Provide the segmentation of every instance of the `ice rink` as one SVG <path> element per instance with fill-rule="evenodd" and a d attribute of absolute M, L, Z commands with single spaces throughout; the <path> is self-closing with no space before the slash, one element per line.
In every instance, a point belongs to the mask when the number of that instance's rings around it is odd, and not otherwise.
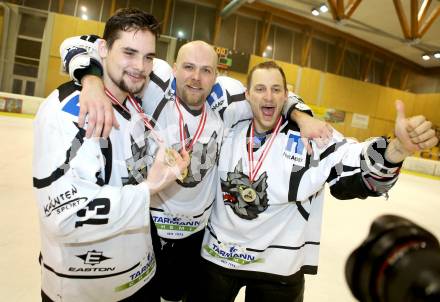
<path fill-rule="evenodd" d="M 346 302 L 355 301 L 348 289 L 344 275 L 345 260 L 353 249 L 366 237 L 371 223 L 378 215 L 389 213 L 404 216 L 432 232 L 436 237 L 440 239 L 440 180 L 403 173 L 399 181 L 390 193 L 389 201 L 382 198 L 370 198 L 366 200 L 356 200 L 342 201 L 336 200 L 327 193 L 322 236 L 319 272 L 317 276 L 306 277 L 305 302 L 318 302 Z M 36 204 L 32 189 L 32 119 L 0 115 L 0 166 L 1 170 L 0 181 L 0 253 L 0 300 L 11 302 L 32 302 L 39 301 L 40 283 L 40 268 L 38 263 L 39 247 L 39 227 Z M 236 301 L 245 301 L 240 294 Z"/>

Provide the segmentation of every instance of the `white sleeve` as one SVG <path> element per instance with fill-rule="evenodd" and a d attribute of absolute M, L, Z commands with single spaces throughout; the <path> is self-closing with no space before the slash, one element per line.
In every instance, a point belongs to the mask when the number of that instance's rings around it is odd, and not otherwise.
<path fill-rule="evenodd" d="M 34 147 L 33 180 L 39 214 L 42 227 L 48 236 L 65 243 L 88 242 L 107 238 L 121 232 L 147 227 L 149 223 L 149 204 L 150 200 L 148 186 L 144 183 L 136 185 L 114 186 L 104 184 L 105 174 L 105 159 L 101 148 L 105 147 L 97 138 L 91 139 L 84 138 L 84 130 L 77 128 L 73 121 L 61 110 L 57 92 L 55 90 L 41 106 L 34 123 Z"/>
<path fill-rule="evenodd" d="M 86 35 L 82 36 L 77 36 L 65 39 L 60 46 L 60 54 L 64 71 L 68 73 L 71 79 L 72 79 L 78 84 L 80 84 L 79 72 L 88 68 L 93 64 L 102 70 L 101 58 L 98 53 L 98 42 L 100 38 L 94 35 Z"/>
<path fill-rule="evenodd" d="M 226 76 L 218 76 L 215 84 L 212 89 L 211 94 L 208 96 L 207 101 L 210 106 L 223 121 L 226 128 L 231 128 L 240 121 L 251 119 L 253 117 L 251 108 L 245 96 L 246 89 L 240 81 Z"/>
<path fill-rule="evenodd" d="M 314 145 L 315 156 L 319 156 L 320 166 L 325 170 L 322 172 L 328 175 L 327 181 L 330 187 L 330 191 L 333 196 L 340 199 L 365 198 L 369 196 L 378 196 L 386 194 L 396 182 L 399 174 L 401 163 L 395 164 L 388 162 L 385 158 L 384 154 L 389 142 L 381 137 L 373 138 L 367 141 L 360 143 L 350 139 L 344 138 L 341 134 L 334 130 L 333 137 L 333 141 L 329 144 L 325 150 L 321 150 Z"/>

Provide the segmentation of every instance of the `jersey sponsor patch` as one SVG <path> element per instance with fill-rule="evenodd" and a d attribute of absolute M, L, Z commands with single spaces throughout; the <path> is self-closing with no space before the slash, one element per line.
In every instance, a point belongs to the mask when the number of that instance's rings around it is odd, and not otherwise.
<path fill-rule="evenodd" d="M 75 116 L 79 116 L 80 107 L 79 104 L 79 95 L 76 95 L 73 97 L 68 101 L 67 102 L 62 109 L 62 111 L 66 112 Z"/>
<path fill-rule="evenodd" d="M 300 133 L 296 131 L 289 130 L 287 134 L 287 141 L 283 154 L 284 156 L 293 161 L 294 164 L 298 166 L 305 167 L 306 158 L 307 154 L 307 150 L 302 141 Z"/>

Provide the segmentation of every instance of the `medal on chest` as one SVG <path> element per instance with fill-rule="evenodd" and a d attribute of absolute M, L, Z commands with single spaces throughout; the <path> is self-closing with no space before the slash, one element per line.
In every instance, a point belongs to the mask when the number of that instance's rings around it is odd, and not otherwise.
<path fill-rule="evenodd" d="M 190 164 L 191 162 L 191 155 L 194 144 L 197 142 L 203 132 L 206 122 L 207 117 L 206 108 L 206 103 L 203 104 L 201 116 L 198 124 L 196 132 L 194 134 L 192 139 L 188 138 L 185 131 L 183 115 L 180 106 L 180 98 L 176 97 L 176 107 L 178 111 L 179 117 L 179 131 L 181 146 L 181 148 L 186 150 L 189 154 L 190 158 Z M 181 174 L 178 179 L 183 182 L 189 173 L 188 166 Z"/>
<path fill-rule="evenodd" d="M 281 115 L 277 120 L 275 128 L 269 140 L 265 144 L 260 156 L 255 162 L 254 157 L 253 147 L 254 137 L 254 125 L 252 121 L 249 140 L 247 143 L 249 175 L 248 175 L 250 186 L 245 186 L 241 185 L 238 187 L 238 191 L 242 200 L 247 203 L 251 203 L 255 201 L 257 197 L 257 193 L 252 185 L 267 155 L 278 133 L 279 133 L 282 120 Z"/>

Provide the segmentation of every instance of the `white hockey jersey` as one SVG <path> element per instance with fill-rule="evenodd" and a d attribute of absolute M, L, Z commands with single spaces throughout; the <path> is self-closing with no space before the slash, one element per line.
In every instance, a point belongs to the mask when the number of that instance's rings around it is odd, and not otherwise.
<path fill-rule="evenodd" d="M 222 183 L 218 185 L 216 200 L 203 242 L 202 257 L 224 268 L 253 272 L 253 276 L 260 273 L 262 278 L 269 278 L 274 275 L 288 277 L 299 271 L 310 274 L 316 274 L 318 262 L 325 183 L 329 183 L 332 194 L 339 199 L 363 198 L 384 194 L 396 182 L 399 165 L 386 164 L 381 158 L 387 145 L 386 141 L 382 138 L 360 144 L 346 139 L 335 131 L 331 143 L 324 149 L 318 149 L 313 142 L 313 158 L 308 154 L 300 138 L 299 129 L 295 123 L 284 122 L 269 151 L 254 181 L 250 184 L 248 154 L 246 145 L 251 123 L 246 121 L 236 125 L 224 140 L 219 159 L 219 175 Z M 256 194 L 254 202 L 239 193 L 248 187 L 252 187 Z M 254 159 L 258 160 L 268 140 L 254 152 Z"/>
<path fill-rule="evenodd" d="M 146 171 L 145 167 L 150 159 L 146 155 L 145 129 L 142 122 L 122 111 L 115 112 L 121 129 L 112 131 L 108 140 L 94 138 L 90 139 L 85 138 L 85 130 L 77 126 L 79 110 L 79 87 L 70 81 L 52 92 L 40 107 L 34 123 L 34 143 L 33 182 L 36 195 L 41 229 L 41 251 L 42 289 L 53 301 L 118 301 L 132 295 L 149 281 L 155 273 L 156 265 L 151 241 L 149 212 L 150 200 L 148 187 L 143 181 Z M 133 113 L 133 108 L 127 106 Z"/>
<path fill-rule="evenodd" d="M 206 225 L 215 196 L 215 190 L 218 179 L 216 165 L 223 135 L 223 119 L 225 128 L 230 128 L 239 121 L 252 119 L 252 112 L 249 104 L 245 98 L 245 87 L 237 80 L 223 76 L 218 78 L 207 100 L 207 122 L 203 133 L 193 150 L 189 170 L 189 176 L 183 181 L 178 181 L 152 198 L 151 205 L 151 215 L 161 237 L 173 239 L 184 238 L 203 229 Z M 160 134 L 167 145 L 177 150 L 181 148 L 179 132 L 179 117 L 175 102 L 175 81 L 172 70 L 168 63 L 159 59 L 154 59 L 150 79 L 143 92 L 143 110 L 150 116 L 155 128 Z M 100 60 L 96 47 L 97 36 L 82 36 L 67 39 L 61 44 L 60 51 L 65 69 L 78 84 L 78 75 L 92 64 L 101 69 Z M 182 105 L 182 109 L 187 137 L 192 138 L 196 130 L 200 117 L 200 112 L 194 112 Z M 289 115 L 297 102 L 303 102 L 297 95 L 290 94 L 284 113 Z M 150 140 L 148 154 L 153 157 L 157 149 L 153 140 Z M 311 112 L 305 104 L 300 110 Z"/>

